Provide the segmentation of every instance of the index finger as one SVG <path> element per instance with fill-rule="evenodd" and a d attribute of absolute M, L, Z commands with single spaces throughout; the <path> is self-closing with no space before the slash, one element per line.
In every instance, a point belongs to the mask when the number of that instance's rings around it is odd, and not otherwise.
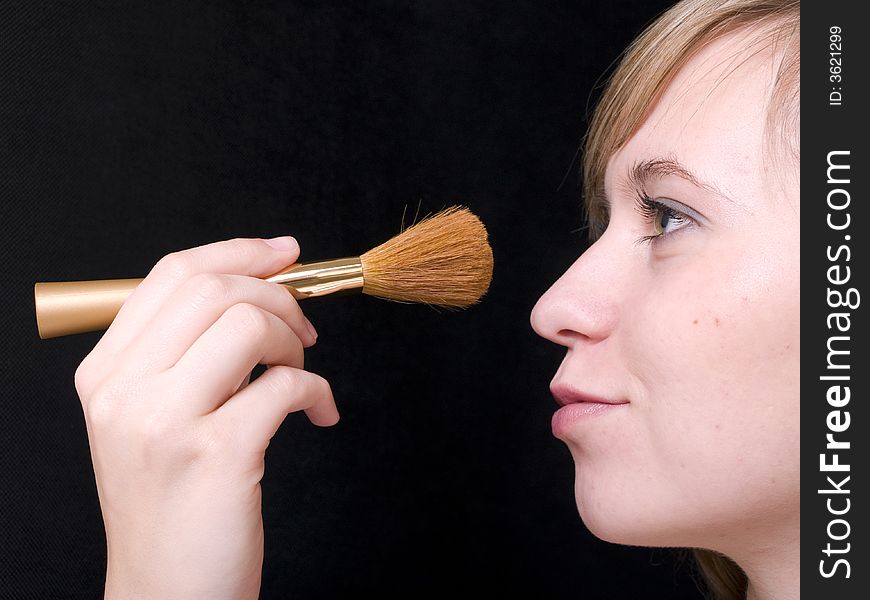
<path fill-rule="evenodd" d="M 168 254 L 159 260 L 144 279 L 126 300 L 110 326 L 91 353 L 99 358 L 107 358 L 121 352 L 138 336 L 142 333 L 164 302 L 185 280 L 198 273 L 220 273 L 246 275 L 256 277 L 266 277 L 294 263 L 299 255 L 299 246 L 295 239 L 289 235 L 267 240 L 256 238 L 238 238 L 216 242 Z"/>

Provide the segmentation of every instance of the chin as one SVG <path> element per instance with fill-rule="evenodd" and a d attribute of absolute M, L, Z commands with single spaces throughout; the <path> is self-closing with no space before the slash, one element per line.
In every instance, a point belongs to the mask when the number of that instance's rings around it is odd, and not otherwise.
<path fill-rule="evenodd" d="M 645 504 L 644 500 L 625 490 L 620 493 L 612 493 L 602 494 L 602 486 L 584 482 L 578 477 L 575 481 L 575 501 L 579 515 L 585 526 L 595 537 L 607 542 L 624 545 L 656 547 L 690 547 L 698 544 L 698 528 L 688 528 L 686 523 L 675 522 L 674 517 L 682 512 L 677 509 L 663 511 L 661 505 Z"/>
<path fill-rule="evenodd" d="M 587 529 L 596 537 L 608 542 L 633 545 L 638 543 L 634 540 L 637 536 L 635 520 L 627 518 L 618 507 L 621 503 L 610 498 L 602 497 L 601 487 L 594 484 L 585 482 L 578 471 L 575 475 L 574 493 L 576 506 L 580 517 Z"/>
<path fill-rule="evenodd" d="M 621 518 L 608 514 L 599 507 L 594 507 L 585 503 L 580 497 L 576 498 L 578 513 L 586 528 L 596 537 L 607 542 L 625 545 L 637 545 L 641 546 L 650 545 L 649 540 L 638 531 L 636 525 L 631 519 Z"/>

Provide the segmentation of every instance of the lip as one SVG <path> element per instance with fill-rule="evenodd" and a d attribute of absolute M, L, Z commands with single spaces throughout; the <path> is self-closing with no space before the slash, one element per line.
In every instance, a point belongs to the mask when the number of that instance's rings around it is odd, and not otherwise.
<path fill-rule="evenodd" d="M 550 388 L 551 393 L 560 407 L 553 415 L 551 424 L 553 435 L 560 439 L 566 440 L 583 422 L 610 412 L 618 411 L 620 407 L 630 404 L 627 400 L 617 400 L 599 397 L 564 384 L 553 383 Z"/>
<path fill-rule="evenodd" d="M 627 404 L 628 400 L 616 400 L 599 397 L 582 391 L 565 384 L 555 383 L 550 386 L 551 393 L 558 404 L 563 407 L 572 404 L 587 404 L 616 405 Z"/>

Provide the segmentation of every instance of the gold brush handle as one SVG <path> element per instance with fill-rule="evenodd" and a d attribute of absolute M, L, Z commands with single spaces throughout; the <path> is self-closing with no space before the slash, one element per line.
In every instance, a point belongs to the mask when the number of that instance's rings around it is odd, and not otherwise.
<path fill-rule="evenodd" d="M 105 329 L 110 325 L 128 297 L 144 279 L 141 278 L 126 279 L 56 282 L 39 282 L 34 285 L 34 297 L 38 334 L 43 339 Z M 265 279 L 284 286 L 298 300 L 309 297 L 326 295 L 344 291 L 360 291 L 364 284 L 361 260 L 358 256 L 304 264 L 294 264 Z"/>
<path fill-rule="evenodd" d="M 103 329 L 109 326 L 125 301 L 143 279 L 127 279 L 60 282 L 41 282 L 35 284 L 34 293 L 37 325 L 40 338 L 44 339 L 66 335 Z"/>

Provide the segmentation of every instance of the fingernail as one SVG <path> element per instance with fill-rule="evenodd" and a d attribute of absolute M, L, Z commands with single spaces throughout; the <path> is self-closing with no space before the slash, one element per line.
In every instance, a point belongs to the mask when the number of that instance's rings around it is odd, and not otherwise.
<path fill-rule="evenodd" d="M 293 250 L 298 248 L 298 242 L 293 236 L 280 236 L 274 238 L 262 240 L 267 244 L 276 250 L 285 251 Z"/>
<path fill-rule="evenodd" d="M 315 340 L 316 340 L 318 334 L 313 325 L 307 318 L 308 317 L 304 317 L 307 328 L 310 333 Z"/>

